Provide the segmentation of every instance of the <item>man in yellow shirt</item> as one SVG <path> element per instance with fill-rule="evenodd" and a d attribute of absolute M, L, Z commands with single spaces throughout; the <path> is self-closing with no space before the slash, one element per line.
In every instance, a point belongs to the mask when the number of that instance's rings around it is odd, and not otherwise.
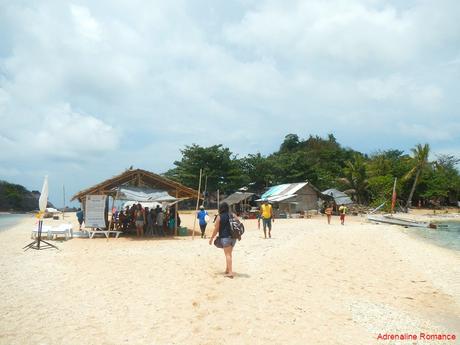
<path fill-rule="evenodd" d="M 346 212 L 347 214 L 348 209 L 345 205 L 341 205 L 339 208 L 339 212 L 340 216 L 341 225 L 344 225 L 345 218 Z"/>
<path fill-rule="evenodd" d="M 272 223 L 273 214 L 272 205 L 269 204 L 267 199 L 264 199 L 262 204 L 260 208 L 260 216 L 262 219 L 263 224 L 264 238 L 266 238 L 266 229 L 268 226 L 269 234 L 269 238 L 271 238 L 271 230 L 272 226 L 271 221 Z"/>

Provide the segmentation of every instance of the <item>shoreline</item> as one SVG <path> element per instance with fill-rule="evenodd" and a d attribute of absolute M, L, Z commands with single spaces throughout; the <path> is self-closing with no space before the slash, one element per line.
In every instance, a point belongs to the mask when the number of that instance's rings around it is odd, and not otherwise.
<path fill-rule="evenodd" d="M 325 216 L 315 216 L 311 219 L 277 219 L 274 223 L 273 238 L 264 240 L 255 220 L 244 220 L 246 231 L 241 242 L 237 243 L 234 256 L 235 280 L 223 279 L 223 253 L 198 237 L 179 237 L 175 239 L 95 238 L 53 242 L 61 250 L 33 251 L 22 252 L 21 248 L 29 242 L 30 228 L 34 223 L 35 218 L 26 218 L 9 230 L 0 233 L 0 287 L 4 293 L 0 306 L 4 312 L 0 326 L 0 343 L 17 344 L 45 343 L 50 344 L 116 343 L 157 344 L 238 344 L 245 343 L 272 344 L 276 342 L 290 344 L 383 344 L 377 337 L 379 333 L 435 333 L 460 335 L 460 255 L 454 251 L 415 239 L 395 227 L 367 223 L 362 216 L 348 216 L 343 227 L 336 216 L 328 227 Z M 29 337 L 38 316 L 43 323 L 60 326 L 38 329 Z M 181 214 L 184 226 L 193 227 L 193 215 Z M 66 214 L 66 220 L 76 224 L 76 218 Z M 45 220 L 50 224 L 57 225 L 62 221 Z"/>

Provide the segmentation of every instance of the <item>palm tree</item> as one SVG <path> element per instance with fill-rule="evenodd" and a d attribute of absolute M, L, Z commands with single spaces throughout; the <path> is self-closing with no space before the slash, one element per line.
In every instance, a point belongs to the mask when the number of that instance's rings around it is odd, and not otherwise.
<path fill-rule="evenodd" d="M 356 200 L 358 204 L 365 202 L 367 198 L 367 192 L 368 182 L 367 177 L 366 166 L 363 158 L 361 155 L 355 154 L 352 161 L 345 161 L 344 174 L 345 176 L 338 180 L 345 184 L 350 188 L 344 192 L 352 193 L 356 196 Z"/>
<path fill-rule="evenodd" d="M 410 179 L 415 173 L 415 176 L 411 190 L 406 204 L 407 208 L 411 207 L 412 203 L 412 198 L 419 180 L 421 174 L 428 166 L 428 158 L 430 149 L 429 144 L 422 145 L 417 143 L 416 147 L 411 149 L 413 156 L 414 167 L 406 174 L 405 179 Z"/>

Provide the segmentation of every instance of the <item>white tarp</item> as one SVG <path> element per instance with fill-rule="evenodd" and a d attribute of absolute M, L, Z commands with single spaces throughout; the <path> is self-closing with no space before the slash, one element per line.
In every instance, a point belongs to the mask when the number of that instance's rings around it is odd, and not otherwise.
<path fill-rule="evenodd" d="M 125 210 L 127 206 L 128 207 L 130 208 L 133 206 L 131 205 L 136 205 L 139 203 L 141 204 L 143 208 L 149 207 L 147 208 L 151 209 L 155 209 L 158 206 L 164 208 L 164 205 L 162 203 L 154 202 L 147 202 L 149 201 L 142 202 L 134 201 L 130 200 L 123 203 L 121 208 L 123 209 L 121 210 Z"/>
<path fill-rule="evenodd" d="M 172 202 L 177 200 L 174 196 L 169 195 L 167 191 L 155 189 L 138 187 L 121 187 L 118 192 L 117 199 L 120 200 L 125 200 L 141 202 L 154 202 L 158 203 L 167 202 Z"/>
<path fill-rule="evenodd" d="M 85 227 L 96 228 L 106 228 L 105 215 L 106 195 L 86 195 L 85 212 Z"/>

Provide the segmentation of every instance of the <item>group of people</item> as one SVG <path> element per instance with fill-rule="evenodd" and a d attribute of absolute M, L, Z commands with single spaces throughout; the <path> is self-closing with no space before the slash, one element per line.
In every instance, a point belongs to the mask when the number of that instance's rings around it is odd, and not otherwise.
<path fill-rule="evenodd" d="M 226 261 L 225 277 L 233 278 L 232 256 L 233 248 L 236 243 L 236 239 L 232 238 L 230 220 L 232 214 L 227 203 L 223 202 L 219 207 L 218 214 L 215 219 L 215 224 L 213 232 L 209 240 L 209 244 L 216 244 L 214 240 L 219 241 L 218 247 L 223 248 Z M 268 237 L 271 238 L 272 223 L 274 220 L 273 208 L 266 198 L 264 199 L 260 208 L 258 224 L 260 229 L 260 221 L 263 225 L 264 238 L 267 238 L 267 229 L 268 231 Z M 202 233 L 202 238 L 206 236 L 204 234 L 207 222 L 206 219 L 207 213 L 202 206 L 197 214 L 197 217 L 200 221 L 200 226 Z M 341 224 L 344 225 L 345 219 L 348 209 L 345 205 L 341 205 L 338 209 L 340 217 Z M 328 224 L 330 224 L 333 211 L 333 205 L 329 204 L 325 209 L 325 213 L 327 216 Z"/>
<path fill-rule="evenodd" d="M 132 207 L 126 206 L 125 210 L 113 210 L 113 223 L 116 228 L 126 232 L 133 228 L 137 229 L 135 234 L 139 237 L 148 236 L 162 236 L 171 235 L 175 227 L 175 211 L 174 207 L 168 208 L 164 211 L 158 204 L 156 208 L 141 207 L 143 206 L 139 203 L 131 206 Z M 178 226 L 180 226 L 180 218 L 178 213 L 177 219 Z"/>
<path fill-rule="evenodd" d="M 340 218 L 341 225 L 344 225 L 345 219 L 345 217 L 348 211 L 348 209 L 345 205 L 341 205 L 338 209 L 339 214 Z M 327 218 L 328 224 L 331 224 L 331 220 L 333 212 L 333 204 L 328 204 L 325 209 L 324 213 L 326 214 Z"/>

